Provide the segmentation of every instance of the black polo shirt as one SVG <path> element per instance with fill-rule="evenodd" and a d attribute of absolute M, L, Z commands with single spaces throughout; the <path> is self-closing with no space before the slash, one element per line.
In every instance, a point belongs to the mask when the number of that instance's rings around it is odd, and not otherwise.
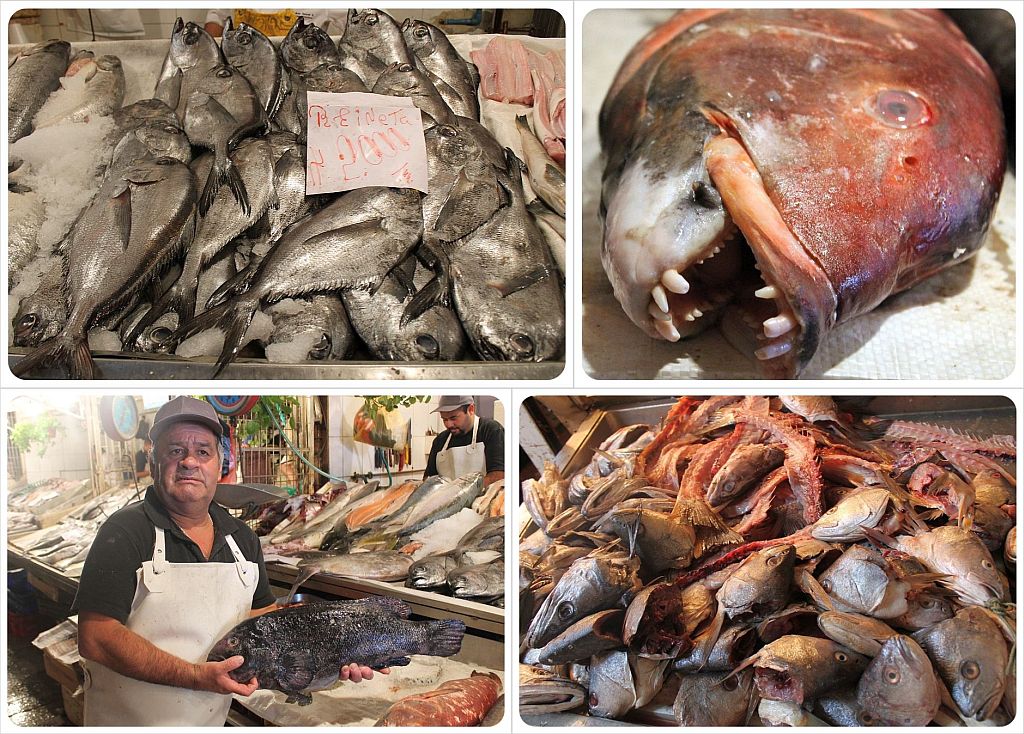
<path fill-rule="evenodd" d="M 496 421 L 484 418 L 479 418 L 479 423 L 476 442 L 485 444 L 485 473 L 497 471 L 504 471 L 504 430 L 502 425 Z M 444 447 L 451 432 L 445 430 L 436 436 L 431 447 L 424 478 L 437 475 L 436 456 Z M 469 446 L 472 441 L 472 426 L 469 431 L 452 437 L 448 448 Z"/>
<path fill-rule="evenodd" d="M 258 564 L 259 578 L 252 604 L 253 609 L 267 607 L 275 602 L 267 576 L 260 543 L 254 532 L 215 502 L 210 505 L 215 535 L 210 560 L 205 559 L 198 545 L 186 536 L 169 515 L 154 488 L 150 485 L 143 501 L 126 506 L 109 517 L 100 528 L 90 549 L 81 574 L 80 584 L 73 608 L 79 611 L 95 612 L 126 623 L 135 597 L 138 570 L 143 562 L 152 560 L 157 527 L 164 528 L 167 560 L 174 563 L 234 563 L 235 559 L 225 537 L 230 534 L 246 559 Z"/>

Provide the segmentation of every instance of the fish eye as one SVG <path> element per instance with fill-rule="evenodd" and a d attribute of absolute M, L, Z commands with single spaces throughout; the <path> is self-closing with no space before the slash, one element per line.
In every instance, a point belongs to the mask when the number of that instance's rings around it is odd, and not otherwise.
<path fill-rule="evenodd" d="M 24 329 L 33 327 L 38 320 L 36 314 L 29 313 L 24 315 L 18 322 L 18 328 Z"/>
<path fill-rule="evenodd" d="M 252 38 L 251 34 L 247 33 L 243 33 L 238 36 L 238 42 L 242 45 L 247 45 L 252 42 Z"/>
<path fill-rule="evenodd" d="M 934 606 L 934 602 L 930 599 L 925 599 L 920 601 L 920 606 L 924 609 L 930 609 Z"/>
<path fill-rule="evenodd" d="M 240 643 L 240 639 L 236 636 L 231 636 L 233 637 L 228 638 L 227 643 L 229 646 L 234 647 Z"/>
<path fill-rule="evenodd" d="M 453 138 L 458 134 L 454 127 L 445 125 L 440 127 L 439 131 L 442 136 L 449 138 Z"/>
<path fill-rule="evenodd" d="M 738 684 L 738 679 L 734 676 L 730 676 L 721 682 L 721 686 L 724 690 L 729 691 L 733 691 L 737 688 Z"/>
<path fill-rule="evenodd" d="M 303 45 L 308 49 L 312 50 L 318 48 L 318 39 L 311 35 L 307 35 L 303 40 Z"/>
<path fill-rule="evenodd" d="M 535 348 L 533 341 L 528 335 L 521 333 L 515 333 L 510 337 L 510 341 L 514 349 L 522 356 L 530 356 L 534 354 Z"/>
<path fill-rule="evenodd" d="M 426 37 L 429 33 L 428 29 L 422 26 L 417 26 L 414 31 L 414 35 L 420 38 Z"/>
<path fill-rule="evenodd" d="M 440 354 L 440 348 L 439 344 L 435 338 L 428 334 L 419 334 L 415 340 L 416 346 L 425 358 L 432 359 L 438 358 Z"/>
<path fill-rule="evenodd" d="M 322 333 L 320 338 L 314 346 L 309 351 L 307 358 L 311 360 L 323 360 L 329 355 L 332 345 L 331 340 L 328 334 Z"/>
<path fill-rule="evenodd" d="M 885 669 L 884 676 L 887 682 L 894 684 L 899 683 L 900 679 L 900 674 L 898 670 L 890 667 Z"/>
<path fill-rule="evenodd" d="M 827 593 L 831 593 L 832 589 L 832 583 L 830 579 L 825 579 L 820 582 L 822 587 Z"/>
<path fill-rule="evenodd" d="M 598 705 L 599 701 L 598 697 L 595 693 L 591 693 L 588 699 L 588 703 L 590 707 L 594 707 Z"/>
<path fill-rule="evenodd" d="M 839 651 L 834 652 L 834 659 L 840 663 L 844 663 L 848 661 L 849 657 L 845 652 Z"/>
<path fill-rule="evenodd" d="M 927 123 L 930 119 L 930 111 L 923 99 L 908 91 L 887 89 L 881 91 L 875 96 L 872 114 L 886 125 L 899 129 L 906 129 Z"/>
<path fill-rule="evenodd" d="M 976 661 L 970 660 L 965 660 L 960 667 L 960 672 L 961 676 L 968 680 L 973 680 L 979 677 L 980 673 L 980 667 Z"/>
<path fill-rule="evenodd" d="M 155 161 L 156 164 L 163 166 L 172 165 L 178 162 L 177 159 L 170 157 L 166 156 L 162 156 Z"/>
<path fill-rule="evenodd" d="M 404 63 L 402 63 L 397 67 L 399 71 L 404 72 L 408 72 L 412 71 L 412 66 L 408 64 Z"/>
<path fill-rule="evenodd" d="M 981 564 L 983 568 L 990 570 L 994 568 L 993 563 L 990 561 L 986 560 L 982 560 Z"/>
<path fill-rule="evenodd" d="M 175 135 L 179 133 L 179 129 L 171 125 L 166 125 L 163 129 L 165 133 L 170 134 L 175 134 Z"/>
<path fill-rule="evenodd" d="M 563 601 L 557 606 L 556 611 L 559 618 L 563 620 L 567 620 L 573 616 L 575 612 L 574 605 L 569 601 Z"/>
<path fill-rule="evenodd" d="M 216 71 L 216 76 L 220 78 L 230 78 L 232 75 L 231 69 L 224 68 Z"/>
<path fill-rule="evenodd" d="M 378 23 L 378 17 L 375 15 L 369 15 L 371 16 L 367 16 L 366 20 L 367 24 L 372 25 L 374 25 Z"/>
<path fill-rule="evenodd" d="M 861 711 L 858 715 L 861 723 L 869 726 L 873 723 L 874 719 L 873 715 L 869 712 L 865 711 Z"/>
<path fill-rule="evenodd" d="M 161 344 L 168 340 L 172 334 L 172 330 L 165 326 L 161 326 L 151 330 L 150 337 L 154 343 Z"/>

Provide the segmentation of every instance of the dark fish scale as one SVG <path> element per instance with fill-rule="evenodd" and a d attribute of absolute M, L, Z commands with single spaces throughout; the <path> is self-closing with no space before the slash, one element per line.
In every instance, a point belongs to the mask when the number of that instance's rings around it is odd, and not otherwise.
<path fill-rule="evenodd" d="M 243 621 L 224 636 L 209 653 L 208 660 L 215 661 L 238 655 L 245 657 L 244 664 L 229 674 L 239 683 L 256 677 L 260 688 L 282 691 L 301 704 L 310 703 L 309 691 L 328 687 L 336 682 L 341 665 L 354 663 L 374 668 L 408 665 L 412 654 L 451 656 L 460 650 L 465 624 L 458 620 L 420 622 L 410 620 L 411 609 L 404 602 L 389 598 L 372 597 L 360 600 L 315 603 L 286 608 Z"/>

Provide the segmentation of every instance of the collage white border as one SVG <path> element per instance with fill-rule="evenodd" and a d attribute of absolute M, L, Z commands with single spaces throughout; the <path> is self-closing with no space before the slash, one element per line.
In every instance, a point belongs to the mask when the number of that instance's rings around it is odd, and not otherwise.
<path fill-rule="evenodd" d="M 6 345 L 2 352 L 4 365 L 0 372 L 0 401 L 5 413 L 9 400 L 16 394 L 61 391 L 66 395 L 212 393 L 265 394 L 342 395 L 404 392 L 435 395 L 457 392 L 495 395 L 506 409 L 506 463 L 507 559 L 518 559 L 516 534 L 519 518 L 511 496 L 518 495 L 518 434 L 520 403 L 532 395 L 630 395 L 650 397 L 680 394 L 763 394 L 792 393 L 837 395 L 998 395 L 1010 398 L 1017 407 L 1017 438 L 1021 442 L 1024 387 L 1022 351 L 1024 326 L 1021 291 L 1024 281 L 1018 261 L 1016 277 L 1016 367 L 1009 377 L 996 381 L 937 380 L 916 382 L 911 386 L 896 380 L 871 381 L 827 380 L 772 381 L 676 380 L 666 381 L 622 380 L 595 380 L 583 371 L 581 358 L 581 326 L 577 321 L 582 292 L 581 220 L 579 194 L 582 189 L 582 114 L 574 96 L 582 87 L 582 24 L 590 10 L 624 7 L 653 8 L 747 7 L 964 7 L 964 2 L 881 2 L 877 0 L 828 2 L 753 0 L 749 2 L 600 2 L 596 1 L 498 2 L 487 0 L 464 5 L 468 8 L 524 8 L 547 7 L 560 11 L 566 21 L 566 57 L 573 64 L 566 109 L 571 122 L 566 236 L 572 265 L 566 275 L 566 369 L 555 379 L 547 381 L 432 380 L 426 381 L 406 381 L 296 380 L 266 382 L 230 380 L 138 380 L 83 383 L 72 381 L 22 381 L 14 379 L 8 367 Z M 545 731 L 525 726 L 513 712 L 518 710 L 518 583 L 517 562 L 506 564 L 506 719 L 490 731 Z M 29 7 L 110 7 L 209 8 L 216 3 L 187 1 L 112 2 L 108 0 L 64 2 L 52 0 L 17 2 L 3 1 L 0 17 L 6 24 L 14 10 Z M 1022 130 L 1022 26 L 1024 4 L 1006 1 L 970 3 L 977 7 L 1002 7 L 1013 14 L 1017 22 L 1017 171 L 1021 170 L 1020 134 Z M 460 2 L 410 1 L 380 3 L 389 8 L 461 7 Z M 262 1 L 225 4 L 252 7 L 280 7 L 280 3 Z M 309 6 L 345 8 L 359 5 L 339 2 L 310 2 Z M 4 710 L 4 730 L 35 732 L 44 729 L 12 727 Z M 9 324 L 7 298 L 0 303 L 0 317 Z M 7 106 L 0 108 L 0 129 L 7 129 Z M 1019 215 L 1015 231 L 1019 256 L 1022 228 Z M 1024 194 L 1018 187 L 1016 210 L 1021 213 Z M 7 212 L 7 190 L 0 194 L 1 211 Z M 1018 661 L 1018 702 L 1024 686 Z M 6 665 L 0 695 L 7 700 Z M 1012 726 L 999 731 L 1020 730 L 1021 712 Z M 0 462 L 6 467 L 6 441 L 2 444 Z M 374 731 L 360 727 L 345 727 L 344 731 Z M 1020 566 L 1017 572 L 1018 588 L 1023 575 Z M 6 629 L 0 635 L 6 650 Z M 4 145 L 1 160 L 8 162 Z M 6 522 L 0 534 L 6 540 Z M 6 594 L 0 612 L 6 612 Z M 726 729 L 718 731 L 747 731 L 751 729 Z M 6 249 L 6 229 L 1 235 Z M 622 731 L 597 727 L 597 731 Z M 6 33 L 2 40 L 6 56 Z"/>

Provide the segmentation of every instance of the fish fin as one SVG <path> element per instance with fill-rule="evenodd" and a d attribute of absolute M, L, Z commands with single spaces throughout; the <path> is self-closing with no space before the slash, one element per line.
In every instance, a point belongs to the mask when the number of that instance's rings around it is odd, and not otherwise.
<path fill-rule="evenodd" d="M 310 705 L 312 702 L 312 696 L 313 695 L 299 692 L 293 692 L 288 695 L 286 699 L 286 703 L 295 703 L 300 706 Z"/>
<path fill-rule="evenodd" d="M 258 301 L 254 301 L 249 308 L 236 308 L 228 322 L 223 349 L 217 361 L 217 367 L 212 377 L 217 378 L 223 371 L 235 358 L 243 346 L 243 338 L 253 318 L 258 307 Z"/>
<path fill-rule="evenodd" d="M 909 584 L 913 587 L 926 587 L 938 581 L 943 581 L 951 578 L 950 574 L 940 573 L 923 572 L 908 575 L 901 577 L 900 580 Z"/>
<path fill-rule="evenodd" d="M 400 667 L 409 665 L 411 661 L 410 657 L 403 656 L 388 659 L 381 667 Z"/>
<path fill-rule="evenodd" d="M 809 571 L 804 570 L 798 582 L 799 587 L 807 593 L 818 607 L 830 611 L 835 611 L 835 606 L 833 601 L 820 582 Z"/>
<path fill-rule="evenodd" d="M 896 540 L 890 536 L 874 528 L 861 525 L 859 526 L 866 537 L 875 547 L 881 549 L 881 545 L 892 548 L 899 548 Z"/>
<path fill-rule="evenodd" d="M 494 212 L 487 216 L 475 216 L 461 226 L 455 227 L 455 215 L 460 212 L 465 212 L 466 202 L 476 201 L 481 198 L 480 192 L 492 185 L 489 181 L 478 182 L 474 181 L 467 176 L 463 167 L 445 198 L 445 201 L 438 214 L 432 226 L 433 231 L 443 240 L 447 242 L 453 242 L 467 237 L 489 221 Z"/>
<path fill-rule="evenodd" d="M 427 623 L 429 630 L 427 636 L 426 649 L 422 650 L 422 654 L 446 657 L 457 654 L 461 648 L 466 626 L 461 620 L 442 620 Z"/>
<path fill-rule="evenodd" d="M 702 670 L 709 660 L 714 647 L 720 636 L 725 620 L 725 610 L 720 603 L 719 608 L 708 629 L 704 634 L 699 644 L 697 645 L 698 671 Z"/>
<path fill-rule="evenodd" d="M 314 664 L 309 653 L 305 651 L 288 651 L 281 656 L 275 676 L 279 682 L 286 686 L 288 690 L 296 691 L 296 695 L 302 695 L 297 693 L 310 684 L 314 679 L 315 675 L 313 671 Z"/>
<path fill-rule="evenodd" d="M 224 369 L 242 345 L 231 341 L 241 342 L 259 304 L 259 299 L 250 297 L 227 302 L 211 308 L 189 321 L 182 323 L 170 338 L 178 343 L 209 328 L 220 327 L 226 332 L 224 348 L 218 360 L 217 367 L 214 377 Z"/>
<path fill-rule="evenodd" d="M 405 602 L 399 599 L 392 597 L 371 597 L 370 600 L 380 607 L 390 612 L 400 619 L 408 619 L 412 613 L 412 608 Z"/>
<path fill-rule="evenodd" d="M 55 363 L 65 367 L 71 379 L 95 379 L 98 371 L 89 351 L 87 339 L 60 335 L 44 342 L 18 362 L 12 369 L 13 376 L 21 378 L 37 367 L 48 364 Z"/>
<path fill-rule="evenodd" d="M 215 163 L 210 169 L 202 192 L 200 196 L 198 210 L 201 217 L 204 217 L 210 209 L 222 182 L 222 173 L 218 170 L 219 166 Z"/>
<path fill-rule="evenodd" d="M 110 201 L 114 211 L 114 230 L 121 244 L 121 251 L 126 253 L 130 240 L 132 217 L 131 192 L 131 184 L 126 184 Z"/>
<path fill-rule="evenodd" d="M 298 588 L 307 580 L 318 573 L 320 569 L 319 566 L 312 564 L 301 569 L 289 591 L 284 604 L 286 605 L 291 603 Z"/>
<path fill-rule="evenodd" d="M 563 171 L 553 164 L 550 163 L 545 165 L 544 174 L 544 178 L 551 180 L 562 185 L 565 185 L 565 175 Z"/>
<path fill-rule="evenodd" d="M 400 321 L 400 327 L 404 328 L 407 324 L 416 319 L 437 305 L 446 305 L 447 295 L 447 288 L 443 283 L 442 275 L 438 275 L 433 278 L 417 291 L 405 305 Z"/>
<path fill-rule="evenodd" d="M 206 308 L 212 308 L 222 304 L 232 297 L 247 290 L 258 271 L 263 258 L 252 260 L 244 267 L 212 293 L 206 304 Z"/>
<path fill-rule="evenodd" d="M 399 285 L 405 290 L 408 295 L 413 295 L 417 292 L 414 281 L 415 269 L 415 258 L 408 258 L 399 264 L 391 271 Z M 411 263 L 413 267 L 409 268 L 407 264 Z"/>
<path fill-rule="evenodd" d="M 488 285 L 498 291 L 503 299 L 521 290 L 523 290 L 544 279 L 550 275 L 550 271 L 547 266 L 542 264 L 537 266 L 528 272 L 520 276 L 500 281 L 488 281 Z"/>
<path fill-rule="evenodd" d="M 236 201 L 240 206 L 245 217 L 248 217 L 251 212 L 251 207 L 247 190 L 244 182 L 230 155 L 227 158 L 227 162 L 225 170 L 225 180 Z"/>

